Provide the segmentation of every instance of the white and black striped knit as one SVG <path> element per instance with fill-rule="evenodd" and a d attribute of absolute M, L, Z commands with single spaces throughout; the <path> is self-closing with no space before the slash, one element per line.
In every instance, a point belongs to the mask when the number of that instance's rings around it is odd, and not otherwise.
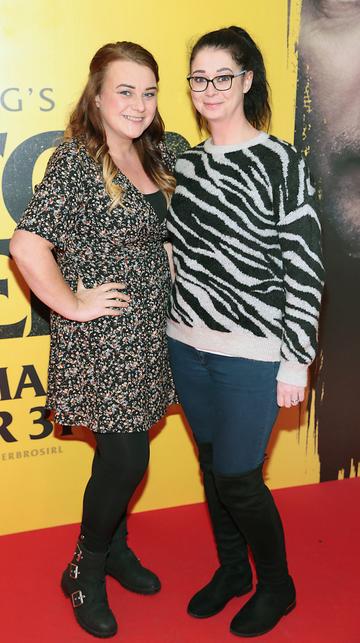
<path fill-rule="evenodd" d="M 311 184 L 307 168 L 301 155 L 290 144 L 265 133 L 261 133 L 245 144 L 217 146 L 210 139 L 181 155 L 176 164 L 177 186 L 169 212 L 168 227 L 173 247 L 176 277 L 171 296 L 168 327 L 168 336 L 205 351 L 266 361 L 280 361 L 278 380 L 300 386 L 306 385 L 306 369 L 314 358 L 317 344 L 317 330 L 323 280 L 320 225 L 314 207 L 315 191 Z"/>

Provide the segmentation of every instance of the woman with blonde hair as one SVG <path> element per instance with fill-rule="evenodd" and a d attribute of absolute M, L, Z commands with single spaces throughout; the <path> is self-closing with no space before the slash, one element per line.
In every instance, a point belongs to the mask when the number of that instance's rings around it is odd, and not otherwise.
<path fill-rule="evenodd" d="M 163 142 L 164 128 L 157 106 L 158 67 L 152 55 L 141 46 L 128 42 L 109 43 L 98 50 L 91 62 L 88 82 L 70 118 L 64 140 L 53 153 L 45 175 L 18 225 L 11 243 L 11 253 L 31 289 L 51 310 L 51 347 L 47 407 L 54 410 L 56 421 L 64 424 L 88 426 L 94 433 L 96 446 L 91 476 L 84 494 L 81 530 L 75 553 L 62 578 L 62 588 L 71 599 L 77 622 L 94 636 L 109 637 L 117 632 L 117 624 L 107 602 L 104 574 L 113 575 L 125 588 L 148 595 L 161 589 L 156 575 L 143 567 L 126 542 L 126 508 L 147 467 L 149 456 L 148 429 L 163 416 L 174 395 L 166 348 L 165 325 L 166 307 L 171 283 L 166 243 L 165 209 L 174 188 L 173 157 Z"/>

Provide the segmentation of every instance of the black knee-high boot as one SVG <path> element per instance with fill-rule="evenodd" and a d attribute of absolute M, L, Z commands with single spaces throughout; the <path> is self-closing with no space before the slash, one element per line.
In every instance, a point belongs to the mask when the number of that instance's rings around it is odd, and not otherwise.
<path fill-rule="evenodd" d="M 243 533 L 253 553 L 258 579 L 256 592 L 237 614 L 232 621 L 230 629 L 233 634 L 246 637 L 261 635 L 274 627 L 278 621 L 294 607 L 296 598 L 294 584 L 288 573 L 283 529 L 280 517 L 272 496 L 263 480 L 262 471 L 262 465 L 255 470 L 239 476 L 215 476 L 217 488 L 221 499 L 231 514 L 236 523 Z"/>
<path fill-rule="evenodd" d="M 208 443 L 198 444 L 200 467 L 202 471 L 204 488 L 217 549 L 220 566 L 209 583 L 195 594 L 188 605 L 188 613 L 199 618 L 209 617 L 221 611 L 232 597 L 243 595 L 252 589 L 252 573 L 248 558 L 247 543 L 227 510 L 221 501 L 216 487 L 212 468 L 213 454 L 212 445 Z"/>
<path fill-rule="evenodd" d="M 86 549 L 80 536 L 72 561 L 64 572 L 62 578 L 61 585 L 64 592 L 71 599 L 76 619 L 81 627 L 95 636 L 105 638 L 115 635 L 117 631 L 117 624 L 113 614 L 108 605 L 105 582 L 105 563 L 108 552 L 93 552 Z"/>
<path fill-rule="evenodd" d="M 160 579 L 151 571 L 142 566 L 141 562 L 127 544 L 127 526 L 126 513 L 123 517 L 115 532 L 111 542 L 105 569 L 106 573 L 118 580 L 122 586 L 131 591 L 142 594 L 153 594 L 159 591 L 161 587 Z"/>

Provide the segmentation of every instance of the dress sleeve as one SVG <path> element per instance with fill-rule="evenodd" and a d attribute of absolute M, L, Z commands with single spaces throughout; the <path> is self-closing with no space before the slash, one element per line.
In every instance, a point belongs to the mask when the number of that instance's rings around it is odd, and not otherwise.
<path fill-rule="evenodd" d="M 76 206 L 79 190 L 79 163 L 77 146 L 70 142 L 64 142 L 57 147 L 50 159 L 43 179 L 39 185 L 35 186 L 34 194 L 19 222 L 16 229 L 32 232 L 42 237 L 52 243 L 56 249 L 62 250 L 65 245 L 69 216 Z"/>
<path fill-rule="evenodd" d="M 158 146 L 161 156 L 162 161 L 167 170 L 173 175 L 174 171 L 176 160 L 176 156 L 173 150 L 169 146 L 167 142 L 161 141 Z"/>
<path fill-rule="evenodd" d="M 317 202 L 315 190 L 311 182 L 308 169 L 303 158 L 296 154 L 290 161 L 286 179 L 280 189 L 279 219 L 278 228 L 282 257 L 285 300 L 285 309 L 283 317 L 283 333 L 281 349 L 281 360 L 277 379 L 286 383 L 305 387 L 307 380 L 307 369 L 316 355 L 318 323 L 324 278 L 322 256 L 320 223 L 316 212 Z"/>

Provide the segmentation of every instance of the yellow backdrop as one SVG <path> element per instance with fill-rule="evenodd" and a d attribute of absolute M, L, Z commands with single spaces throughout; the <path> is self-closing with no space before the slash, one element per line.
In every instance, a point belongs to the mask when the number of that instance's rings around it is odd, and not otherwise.
<path fill-rule="evenodd" d="M 296 79 L 297 68 L 294 42 L 298 31 L 299 3 L 293 1 L 289 17 L 287 0 L 223 0 L 220 5 L 216 0 L 184 1 L 176 4 L 161 0 L 154 2 L 120 3 L 114 0 L 72 0 L 71 7 L 62 0 L 10 0 L 0 0 L 1 21 L 0 160 L 2 187 L 0 206 L 0 480 L 2 492 L 1 524 L 0 533 L 8 533 L 79 521 L 83 488 L 88 477 L 92 454 L 91 440 L 87 431 L 77 428 L 72 436 L 62 435 L 58 427 L 53 434 L 49 421 L 42 418 L 49 341 L 30 306 L 29 293 L 7 256 L 8 245 L 20 207 L 30 197 L 31 185 L 41 179 L 49 153 L 50 132 L 62 131 L 68 115 L 85 81 L 89 62 L 96 49 L 106 42 L 125 39 L 139 42 L 153 52 L 160 65 L 160 108 L 167 130 L 180 133 L 193 145 L 199 140 L 186 89 L 187 55 L 191 42 L 205 31 L 236 23 L 249 30 L 262 48 L 268 69 L 274 113 L 272 132 L 288 140 L 293 140 Z M 153 432 L 151 465 L 146 485 L 135 503 L 135 511 L 199 502 L 203 498 L 193 446 L 176 408 Z M 272 487 L 288 486 L 317 481 L 319 468 L 315 445 L 307 443 L 306 417 L 299 418 L 295 410 L 282 413 L 271 444 L 272 458 L 268 470 L 269 482 Z"/>

